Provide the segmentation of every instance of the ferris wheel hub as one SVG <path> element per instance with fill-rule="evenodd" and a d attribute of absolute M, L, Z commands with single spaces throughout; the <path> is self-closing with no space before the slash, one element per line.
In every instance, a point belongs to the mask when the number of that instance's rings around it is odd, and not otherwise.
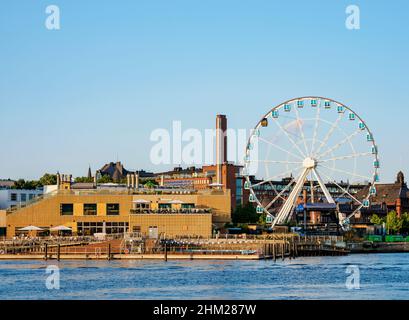
<path fill-rule="evenodd" d="M 310 157 L 308 157 L 303 160 L 303 167 L 307 169 L 312 169 L 316 167 L 317 165 L 317 161 L 314 159 Z"/>

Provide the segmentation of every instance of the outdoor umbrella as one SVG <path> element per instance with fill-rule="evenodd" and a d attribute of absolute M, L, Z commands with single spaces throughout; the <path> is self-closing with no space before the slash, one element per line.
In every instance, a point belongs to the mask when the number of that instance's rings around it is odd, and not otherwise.
<path fill-rule="evenodd" d="M 58 226 L 50 228 L 50 231 L 72 231 L 72 229 L 68 227 L 61 225 L 59 226 Z"/>
<path fill-rule="evenodd" d="M 43 231 L 44 229 L 31 225 L 27 226 L 23 228 L 19 229 L 19 231 Z"/>

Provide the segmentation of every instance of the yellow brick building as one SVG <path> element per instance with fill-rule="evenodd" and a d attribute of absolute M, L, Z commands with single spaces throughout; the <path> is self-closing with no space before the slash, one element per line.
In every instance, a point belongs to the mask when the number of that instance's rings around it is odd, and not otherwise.
<path fill-rule="evenodd" d="M 147 193 L 133 191 L 97 190 L 67 190 L 62 188 L 54 193 L 24 207 L 7 212 L 6 218 L 7 236 L 9 238 L 19 234 L 21 228 L 32 225 L 45 229 L 63 225 L 71 228 L 74 234 L 89 235 L 95 233 L 121 233 L 126 231 L 141 232 L 148 236 L 155 237 L 162 235 L 172 236 L 181 235 L 201 236 L 206 237 L 211 235 L 213 226 L 221 226 L 225 223 L 230 221 L 230 191 L 210 190 L 186 193 L 182 191 Z"/>

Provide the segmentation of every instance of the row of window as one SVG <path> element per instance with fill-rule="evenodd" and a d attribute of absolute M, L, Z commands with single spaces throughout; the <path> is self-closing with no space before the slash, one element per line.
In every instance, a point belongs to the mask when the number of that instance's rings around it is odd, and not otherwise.
<path fill-rule="evenodd" d="M 85 203 L 83 206 L 83 215 L 92 216 L 98 215 L 97 214 L 97 204 L 95 203 Z M 73 215 L 74 213 L 74 205 L 71 203 L 62 203 L 64 204 L 60 204 L 60 215 Z M 120 205 L 117 203 L 109 203 L 107 204 L 106 205 L 106 214 L 109 215 L 119 215 Z"/>
<path fill-rule="evenodd" d="M 105 233 L 110 234 L 123 233 L 128 231 L 129 226 L 128 222 L 78 222 L 77 225 L 77 230 L 78 234 L 85 235 L 92 235 L 96 233 Z"/>
<path fill-rule="evenodd" d="M 35 196 L 36 198 L 36 194 L 31 194 L 21 193 L 20 196 L 20 200 L 17 193 L 10 193 L 10 201 L 16 202 L 18 201 L 22 202 L 26 202 L 28 200 L 32 200 Z"/>

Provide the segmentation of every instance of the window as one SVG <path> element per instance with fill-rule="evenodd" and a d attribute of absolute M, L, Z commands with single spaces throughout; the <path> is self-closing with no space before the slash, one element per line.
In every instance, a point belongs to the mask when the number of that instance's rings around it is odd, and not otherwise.
<path fill-rule="evenodd" d="M 21 199 L 21 202 L 26 202 L 27 200 L 27 194 L 22 194 L 20 195 Z"/>
<path fill-rule="evenodd" d="M 60 215 L 73 215 L 73 204 L 60 204 Z"/>
<path fill-rule="evenodd" d="M 97 215 L 97 204 L 84 204 L 83 213 L 85 215 Z"/>
<path fill-rule="evenodd" d="M 10 201 L 17 201 L 17 193 L 11 193 L 10 196 Z"/>
<path fill-rule="evenodd" d="M 148 209 L 150 208 L 150 204 L 148 203 L 137 203 L 135 207 L 137 209 Z"/>
<path fill-rule="evenodd" d="M 193 203 L 185 203 L 181 205 L 181 208 L 184 209 L 193 209 L 195 208 L 195 204 Z"/>
<path fill-rule="evenodd" d="M 106 204 L 106 209 L 107 215 L 119 215 L 119 204 L 115 203 L 113 204 Z"/>
<path fill-rule="evenodd" d="M 32 200 L 35 196 L 35 194 L 29 194 L 29 198 L 28 196 L 29 200 Z"/>
<path fill-rule="evenodd" d="M 241 205 L 242 204 L 243 194 L 242 179 L 236 179 L 236 203 L 237 205 Z"/>

